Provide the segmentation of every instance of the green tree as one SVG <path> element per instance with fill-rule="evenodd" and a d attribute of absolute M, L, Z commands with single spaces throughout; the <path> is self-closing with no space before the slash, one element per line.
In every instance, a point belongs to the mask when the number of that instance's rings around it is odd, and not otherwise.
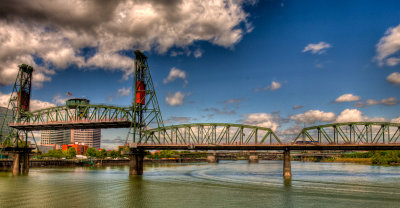
<path fill-rule="evenodd" d="M 97 152 L 98 152 L 95 148 L 91 147 L 90 147 L 86 150 L 86 154 L 84 154 L 88 157 L 97 157 Z"/>
<path fill-rule="evenodd" d="M 103 159 L 107 157 L 107 151 L 105 149 L 101 149 L 101 150 L 97 152 L 97 157 Z"/>
<path fill-rule="evenodd" d="M 65 157 L 64 153 L 63 152 L 60 148 L 59 150 L 49 150 L 48 153 L 43 154 L 42 156 L 44 157 L 55 158 L 59 158 L 57 159 Z"/>
<path fill-rule="evenodd" d="M 68 149 L 67 152 L 67 157 L 70 158 L 75 158 L 77 153 L 75 147 L 72 147 Z"/>
<path fill-rule="evenodd" d="M 109 155 L 111 158 L 119 158 L 121 156 L 119 152 L 115 150 L 112 150 Z"/>

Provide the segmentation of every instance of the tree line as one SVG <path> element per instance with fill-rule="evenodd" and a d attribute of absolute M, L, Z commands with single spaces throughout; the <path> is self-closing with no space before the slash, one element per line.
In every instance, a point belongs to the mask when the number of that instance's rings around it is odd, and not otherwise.
<path fill-rule="evenodd" d="M 388 151 L 375 151 L 361 152 L 357 152 L 346 154 L 345 154 L 341 157 L 345 158 L 371 158 L 373 164 L 384 165 L 391 165 L 400 164 L 400 151 L 390 150 Z"/>
<path fill-rule="evenodd" d="M 122 149 L 109 151 L 109 152 L 104 149 L 98 150 L 92 147 L 89 147 L 86 151 L 85 155 L 89 158 L 105 159 L 105 158 L 109 157 L 113 158 L 113 159 L 122 157 L 121 153 Z M 69 150 L 60 150 L 62 149 L 54 150 L 50 150 L 46 153 L 41 154 L 39 157 L 42 158 L 53 158 L 62 159 L 60 158 L 72 159 L 76 157 L 77 153 L 75 147 L 71 147 L 67 149 Z"/>

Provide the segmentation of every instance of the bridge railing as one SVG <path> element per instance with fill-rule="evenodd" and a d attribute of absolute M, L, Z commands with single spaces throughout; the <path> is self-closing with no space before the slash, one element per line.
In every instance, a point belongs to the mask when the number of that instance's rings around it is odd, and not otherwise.
<path fill-rule="evenodd" d="M 140 141 L 134 141 L 143 144 L 182 144 L 186 145 L 195 144 L 220 144 L 218 145 L 227 144 L 280 144 L 281 142 L 274 132 L 268 128 L 246 125 L 235 124 L 215 123 L 200 123 L 196 124 L 189 124 L 169 126 L 161 128 L 151 129 L 144 132 L 145 136 L 144 135 Z"/>
<path fill-rule="evenodd" d="M 294 141 L 294 143 L 333 144 L 385 144 L 400 143 L 400 123 L 374 122 L 349 122 L 347 123 L 338 123 L 315 126 L 304 128 L 298 135 Z"/>

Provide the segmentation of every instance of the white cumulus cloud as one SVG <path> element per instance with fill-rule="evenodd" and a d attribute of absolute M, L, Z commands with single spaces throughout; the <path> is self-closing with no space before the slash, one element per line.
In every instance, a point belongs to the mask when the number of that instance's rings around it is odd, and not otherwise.
<path fill-rule="evenodd" d="M 306 46 L 302 51 L 302 52 L 306 52 L 310 51 L 313 54 L 322 54 L 326 52 L 326 48 L 327 49 L 331 47 L 331 44 L 324 42 L 321 41 L 321 42 L 315 44 L 311 43 Z"/>
<path fill-rule="evenodd" d="M 61 96 L 60 94 L 58 94 L 54 96 L 52 100 L 53 103 L 60 105 L 65 105 L 67 100 L 69 99 L 65 96 Z"/>
<path fill-rule="evenodd" d="M 400 61 L 400 57 L 398 57 L 397 53 L 400 49 L 400 25 L 397 26 L 392 28 L 389 28 L 385 33 L 385 34 L 380 40 L 376 46 L 377 53 L 376 57 L 375 57 L 378 61 L 380 65 L 384 65 L 393 66 L 397 65 Z"/>
<path fill-rule="evenodd" d="M 388 82 L 398 85 L 400 85 L 400 73 L 398 72 L 394 72 L 392 73 L 386 78 Z"/>
<path fill-rule="evenodd" d="M 316 122 L 330 122 L 334 121 L 336 117 L 335 113 L 331 112 L 326 112 L 318 110 L 310 110 L 306 112 L 301 114 L 298 114 L 290 116 L 290 119 L 296 121 L 296 123 L 314 124 Z"/>
<path fill-rule="evenodd" d="M 179 78 L 183 80 L 185 85 L 189 83 L 188 82 L 186 75 L 186 72 L 177 68 L 173 67 L 170 71 L 168 76 L 163 80 L 163 83 L 166 84 L 174 81 Z"/>
<path fill-rule="evenodd" d="M 272 81 L 270 85 L 263 87 L 265 88 L 259 89 L 260 88 L 255 89 L 256 92 L 261 91 L 274 91 L 280 89 L 282 86 L 282 84 L 278 82 Z"/>
<path fill-rule="evenodd" d="M 336 98 L 334 102 L 349 102 L 358 101 L 362 99 L 360 98 L 362 97 L 351 94 L 344 94 L 342 95 L 337 98 Z"/>
<path fill-rule="evenodd" d="M 280 125 L 280 121 L 279 123 L 280 118 L 279 115 L 263 113 L 252 113 L 254 114 L 249 114 L 243 115 L 244 119 L 240 120 L 245 124 L 257 126 L 269 128 L 271 128 L 271 130 L 276 131 Z"/>
<path fill-rule="evenodd" d="M 394 118 L 390 121 L 393 123 L 400 123 L 400 117 L 396 117 L 398 118 Z"/>
<path fill-rule="evenodd" d="M 117 94 L 119 96 L 126 96 L 130 94 L 131 92 L 131 88 L 123 88 L 125 87 L 118 89 Z"/>
<path fill-rule="evenodd" d="M 346 109 L 341 112 L 341 114 L 337 117 L 336 121 L 337 123 L 350 122 L 362 122 L 371 121 L 380 122 L 384 122 L 388 121 L 384 118 L 382 117 L 377 117 L 371 118 L 367 116 L 363 115 L 363 114 L 360 110 L 356 109 Z"/>
<path fill-rule="evenodd" d="M 166 98 L 165 99 L 166 103 L 171 106 L 179 106 L 183 105 L 185 96 L 187 96 L 183 93 L 178 91 L 179 92 L 174 93 L 168 92 L 168 94 Z"/>

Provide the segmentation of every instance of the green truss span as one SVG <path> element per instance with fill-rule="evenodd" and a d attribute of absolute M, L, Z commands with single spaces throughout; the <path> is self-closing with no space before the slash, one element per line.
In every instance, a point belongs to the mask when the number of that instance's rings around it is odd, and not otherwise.
<path fill-rule="evenodd" d="M 129 128 L 133 121 L 132 108 L 128 107 L 120 107 L 101 105 L 75 105 L 73 106 L 59 106 L 26 113 L 25 117 L 22 118 L 20 122 L 14 123 L 10 123 L 9 126 L 20 130 L 39 130 L 62 129 L 108 128 Z"/>
<path fill-rule="evenodd" d="M 330 124 L 308 127 L 303 129 L 298 135 L 294 141 L 294 143 L 314 143 L 345 144 L 390 144 L 397 143 L 400 137 L 400 123 L 376 122 L 348 122 L 346 123 L 340 123 Z"/>
<path fill-rule="evenodd" d="M 254 126 L 237 124 L 219 123 L 196 123 L 192 124 L 186 124 L 169 126 L 152 129 L 144 131 L 144 137 L 137 144 L 169 144 L 167 145 L 176 144 L 182 145 L 201 144 L 211 144 L 216 145 L 221 144 L 235 144 L 239 145 L 248 144 L 280 144 L 281 142 L 275 134 L 270 128 L 266 128 Z"/>

